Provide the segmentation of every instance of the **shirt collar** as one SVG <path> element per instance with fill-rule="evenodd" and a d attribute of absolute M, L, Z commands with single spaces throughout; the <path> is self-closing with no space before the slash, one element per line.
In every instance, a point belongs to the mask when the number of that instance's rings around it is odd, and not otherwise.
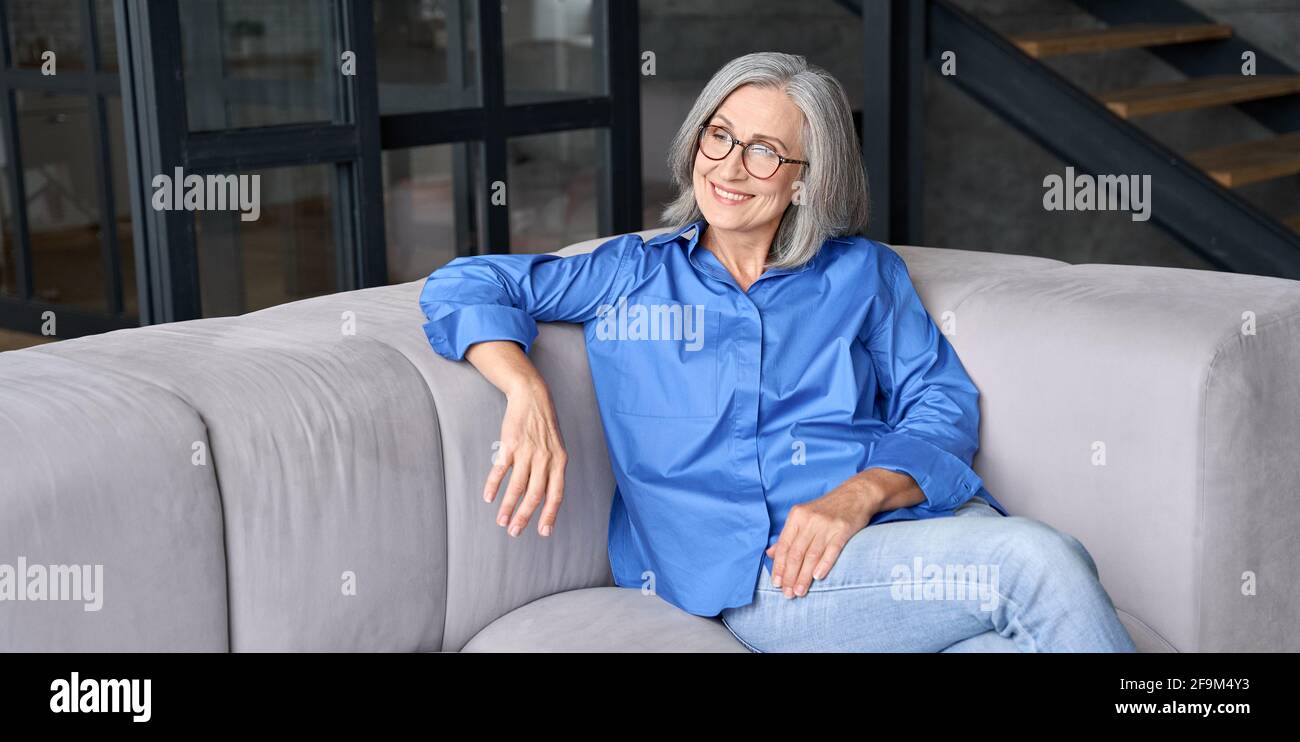
<path fill-rule="evenodd" d="M 699 219 L 684 226 L 674 231 L 666 232 L 660 234 L 648 240 L 646 244 L 654 244 L 676 240 L 693 229 L 695 230 L 689 239 L 688 250 L 693 250 L 698 240 L 702 227 L 705 223 L 704 219 Z"/>
<path fill-rule="evenodd" d="M 689 238 L 686 243 L 687 259 L 693 264 L 717 276 L 717 271 L 700 262 L 696 254 L 696 249 L 699 245 L 699 239 L 706 224 L 705 219 L 698 219 L 674 231 L 662 233 L 649 240 L 647 244 L 665 243 L 681 239 L 689 233 Z M 825 245 L 814 256 L 802 266 L 798 268 L 785 268 L 766 271 L 763 276 L 773 276 L 801 272 L 810 268 L 821 258 Z M 851 242 L 851 237 L 831 237 L 826 242 Z M 716 262 L 715 256 L 710 262 Z"/>

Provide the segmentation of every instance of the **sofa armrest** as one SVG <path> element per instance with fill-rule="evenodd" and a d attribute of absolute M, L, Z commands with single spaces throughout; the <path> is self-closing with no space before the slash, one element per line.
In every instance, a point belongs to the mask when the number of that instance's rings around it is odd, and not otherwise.
<path fill-rule="evenodd" d="M 448 524 L 448 604 L 444 650 L 457 651 L 481 629 L 508 612 L 534 600 L 565 590 L 613 585 L 607 552 L 608 520 L 615 484 L 596 403 L 580 326 L 543 322 L 529 356 L 547 382 L 555 404 L 568 457 L 564 498 L 551 536 L 543 538 L 536 532 L 541 510 L 535 511 L 523 533 L 513 538 L 494 520 L 511 473 L 503 482 L 496 499 L 489 505 L 480 496 L 493 461 L 505 408 L 505 397 L 468 362 L 451 362 L 430 351 L 419 364 L 429 377 L 441 425 Z"/>
<path fill-rule="evenodd" d="M 1294 619 L 1300 614 L 1300 590 L 1286 577 L 1300 550 L 1300 371 L 1300 281 L 1187 269 L 1107 265 L 1073 265 L 1015 275 L 968 294 L 950 307 L 930 307 L 935 314 L 951 308 L 958 331 L 949 337 L 982 393 L 982 440 L 975 464 L 990 490 L 1013 514 L 1038 518 L 1081 539 L 1097 562 L 1104 584 L 1141 649 L 1195 651 L 1300 650 Z"/>
<path fill-rule="evenodd" d="M 439 650 L 457 651 L 482 628 L 513 609 L 550 594 L 578 588 L 613 585 L 607 551 L 608 520 L 614 485 L 580 326 L 542 322 L 529 356 L 547 381 L 555 403 L 569 458 L 564 499 L 552 535 L 543 539 L 537 532 L 538 513 L 515 539 L 494 522 L 501 498 L 488 505 L 480 494 L 489 472 L 505 409 L 505 398 L 470 362 L 445 360 L 430 347 L 423 331 L 418 299 L 423 279 L 402 284 L 337 294 L 265 309 L 240 318 L 269 335 L 293 335 L 310 344 L 336 341 L 341 317 L 354 320 L 356 336 L 396 349 L 422 379 L 435 412 L 438 447 L 426 454 L 440 463 L 441 481 L 429 487 L 430 497 L 437 497 L 445 530 L 429 537 L 440 546 L 445 537 L 445 559 L 440 560 L 438 582 L 445 585 L 445 616 Z M 389 465 L 411 466 L 395 459 Z"/>
<path fill-rule="evenodd" d="M 203 420 L 190 406 L 169 391 L 129 375 L 30 350 L 0 353 L 0 569 L 7 594 L 0 598 L 0 652 L 226 651 L 228 644 L 226 568 L 220 495 L 210 460 L 196 460 L 196 452 L 211 449 Z"/>

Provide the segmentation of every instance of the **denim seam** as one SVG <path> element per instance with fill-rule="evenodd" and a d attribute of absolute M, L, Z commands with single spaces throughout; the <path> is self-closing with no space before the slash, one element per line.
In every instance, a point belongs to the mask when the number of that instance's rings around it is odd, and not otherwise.
<path fill-rule="evenodd" d="M 733 637 L 753 653 L 764 653 L 752 645 L 742 638 L 730 627 L 725 618 L 719 617 L 724 626 Z"/>
<path fill-rule="evenodd" d="M 884 587 L 907 584 L 916 585 L 933 584 L 928 580 L 915 580 L 911 581 L 892 581 L 884 583 L 860 583 L 849 585 L 841 585 L 821 588 L 813 587 L 803 597 L 816 593 L 830 592 L 847 589 L 878 587 Z M 783 589 L 761 587 L 757 589 L 762 592 L 770 592 L 783 593 Z M 957 581 L 943 580 L 944 584 L 957 584 Z M 962 584 L 970 584 L 968 581 Z"/>
<path fill-rule="evenodd" d="M 875 587 L 882 587 L 907 584 L 914 585 L 920 585 L 933 584 L 929 582 L 912 580 L 908 582 L 868 583 L 856 585 L 835 587 L 812 591 L 800 597 L 808 597 L 815 592 L 825 593 L 848 589 Z M 1015 614 L 1009 619 L 1009 623 L 1015 627 L 1019 633 L 1026 634 L 1037 648 L 1038 643 L 1031 633 L 1016 618 L 1021 610 L 1020 606 L 1013 600 L 994 588 L 993 593 L 1010 606 L 1015 609 Z M 759 588 L 769 592 L 783 592 L 780 590 Z"/>

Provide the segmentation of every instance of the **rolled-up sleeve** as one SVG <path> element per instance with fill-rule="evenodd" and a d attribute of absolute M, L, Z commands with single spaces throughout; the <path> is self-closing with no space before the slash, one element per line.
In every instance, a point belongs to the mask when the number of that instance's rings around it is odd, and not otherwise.
<path fill-rule="evenodd" d="M 885 422 L 892 428 L 878 439 L 869 458 L 868 468 L 882 468 L 909 474 L 924 492 L 926 502 L 917 506 L 939 511 L 956 508 L 980 490 L 983 482 L 970 466 L 979 445 L 979 391 L 962 366 L 957 354 L 928 313 L 916 291 L 904 261 L 891 250 L 885 255 L 892 267 L 886 272 L 889 291 L 881 293 L 890 299 L 884 315 L 869 332 L 867 342 L 885 401 Z"/>
<path fill-rule="evenodd" d="M 537 335 L 537 321 L 584 322 L 596 316 L 601 304 L 611 304 L 624 280 L 622 269 L 629 253 L 641 244 L 641 236 L 632 233 L 609 240 L 590 252 L 564 257 L 552 254 L 506 254 L 459 257 L 433 272 L 426 280 L 420 295 L 420 306 L 427 320 L 423 328 L 433 350 L 450 360 L 461 360 L 471 344 L 492 340 L 514 340 L 528 353 Z"/>

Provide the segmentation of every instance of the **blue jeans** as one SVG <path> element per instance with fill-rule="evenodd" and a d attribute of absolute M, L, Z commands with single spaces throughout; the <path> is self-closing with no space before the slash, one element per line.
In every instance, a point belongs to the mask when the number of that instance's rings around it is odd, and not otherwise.
<path fill-rule="evenodd" d="M 787 599 L 763 566 L 751 605 L 724 609 L 719 617 L 733 635 L 753 652 L 1015 651 L 1028 652 L 1135 652 L 1135 647 L 1100 582 L 1094 561 L 1078 540 L 1039 521 L 1019 516 L 1003 517 L 978 495 L 957 509 L 952 517 L 890 522 L 866 527 L 851 538 L 824 579 L 813 580 L 806 594 Z"/>

